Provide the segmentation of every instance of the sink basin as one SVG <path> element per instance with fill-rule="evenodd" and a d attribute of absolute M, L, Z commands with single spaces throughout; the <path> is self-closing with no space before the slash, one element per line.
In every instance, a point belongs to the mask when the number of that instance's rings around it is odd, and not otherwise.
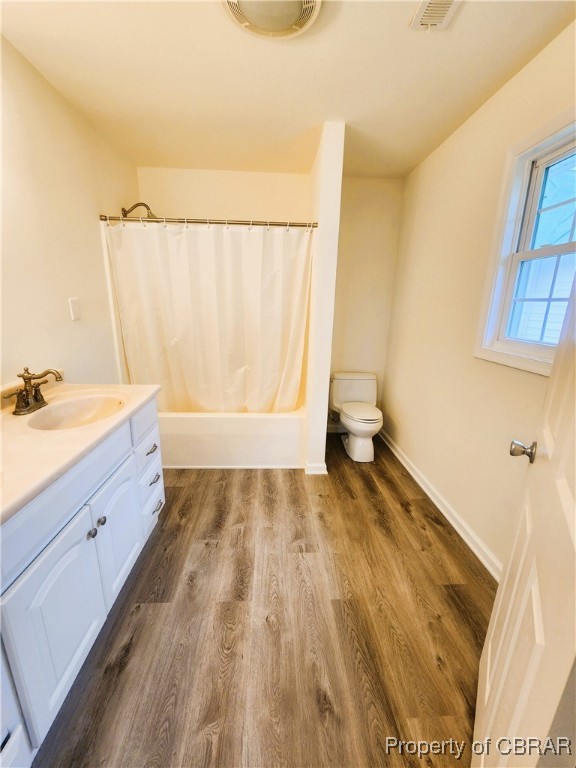
<path fill-rule="evenodd" d="M 121 396 L 113 394 L 90 394 L 52 402 L 35 413 L 30 418 L 28 424 L 31 428 L 42 430 L 53 430 L 74 428 L 88 425 L 117 414 L 126 405 L 125 401 Z"/>

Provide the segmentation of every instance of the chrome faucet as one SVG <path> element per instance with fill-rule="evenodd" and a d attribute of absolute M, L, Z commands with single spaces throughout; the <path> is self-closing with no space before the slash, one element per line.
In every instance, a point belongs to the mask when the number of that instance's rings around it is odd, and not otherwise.
<path fill-rule="evenodd" d="M 23 415 L 31 413 L 46 405 L 47 405 L 40 388 L 42 384 L 47 383 L 46 375 L 52 374 L 56 381 L 62 381 L 62 376 L 56 369 L 47 369 L 41 373 L 37 374 L 32 374 L 26 366 L 22 373 L 17 374 L 24 382 L 23 386 L 10 393 L 3 395 L 4 400 L 16 396 L 16 405 L 13 413 L 16 415 Z"/>

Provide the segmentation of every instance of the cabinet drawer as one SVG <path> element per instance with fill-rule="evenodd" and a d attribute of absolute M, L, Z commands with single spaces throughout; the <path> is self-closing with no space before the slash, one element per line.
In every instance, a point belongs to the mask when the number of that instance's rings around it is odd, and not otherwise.
<path fill-rule="evenodd" d="M 74 515 L 92 493 L 99 488 L 106 479 L 131 451 L 130 427 L 127 421 L 35 499 L 2 525 L 1 562 L 2 591 L 6 590 Z"/>
<path fill-rule="evenodd" d="M 158 486 L 154 486 L 157 490 L 154 491 L 147 505 L 142 507 L 143 522 L 146 538 L 158 521 L 158 517 L 165 503 L 165 494 L 163 484 L 158 483 Z"/>
<path fill-rule="evenodd" d="M 139 481 L 140 493 L 140 498 L 142 506 L 146 506 L 159 489 L 163 487 L 163 475 L 162 470 L 161 459 L 159 456 L 148 468 Z"/>
<path fill-rule="evenodd" d="M 137 413 L 132 416 L 130 421 L 131 425 L 132 439 L 133 446 L 137 445 L 151 428 L 157 425 L 157 407 L 155 398 L 140 409 Z"/>
<path fill-rule="evenodd" d="M 141 476 L 154 461 L 156 459 L 160 457 L 160 437 L 158 428 L 154 428 L 134 449 L 136 458 L 138 475 Z"/>

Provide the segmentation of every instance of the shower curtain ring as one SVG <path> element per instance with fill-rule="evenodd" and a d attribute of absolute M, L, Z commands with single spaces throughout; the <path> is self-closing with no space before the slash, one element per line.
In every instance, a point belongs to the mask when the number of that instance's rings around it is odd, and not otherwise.
<path fill-rule="evenodd" d="M 140 217 L 140 222 L 143 227 L 146 228 L 146 226 L 147 226 L 145 222 L 144 223 L 142 217 Z"/>
<path fill-rule="evenodd" d="M 207 219 L 207 229 L 210 229 L 210 221 L 211 220 Z"/>
<path fill-rule="evenodd" d="M 226 220 L 226 228 L 228 231 L 229 227 L 229 223 L 227 219 Z"/>
<path fill-rule="evenodd" d="M 185 228 L 188 229 L 189 229 L 188 223 L 186 218 L 184 219 L 185 223 Z"/>
<path fill-rule="evenodd" d="M 290 230 L 290 222 L 287 222 L 286 231 L 287 232 L 291 231 Z"/>
<path fill-rule="evenodd" d="M 249 231 L 251 231 L 253 226 L 253 222 L 251 219 L 249 227 Z"/>
<path fill-rule="evenodd" d="M 106 216 L 106 222 L 107 222 L 106 226 L 109 227 L 111 226 L 109 216 Z"/>
<path fill-rule="evenodd" d="M 120 217 L 120 222 L 123 228 L 125 228 L 125 223 L 124 223 L 122 215 Z"/>
<path fill-rule="evenodd" d="M 163 227 L 166 228 L 166 219 L 164 216 L 163 221 Z"/>
<path fill-rule="evenodd" d="M 268 220 L 267 225 L 267 231 L 270 231 L 270 223 Z"/>

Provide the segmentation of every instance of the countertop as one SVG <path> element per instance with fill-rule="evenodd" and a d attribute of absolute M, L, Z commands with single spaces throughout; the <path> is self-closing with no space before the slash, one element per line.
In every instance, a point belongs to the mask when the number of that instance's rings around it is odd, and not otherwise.
<path fill-rule="evenodd" d="M 81 385 L 62 383 L 45 389 L 44 394 L 48 405 L 32 414 L 15 416 L 12 412 L 13 408 L 3 410 L 0 414 L 0 429 L 2 437 L 2 475 L 0 483 L 0 496 L 1 500 L 0 523 L 4 523 L 76 463 L 156 395 L 160 388 L 156 385 Z M 87 394 L 114 394 L 124 401 L 124 405 L 117 413 L 92 423 L 71 428 L 46 430 L 32 428 L 28 422 L 38 413 L 49 411 L 50 405 L 72 397 Z"/>

